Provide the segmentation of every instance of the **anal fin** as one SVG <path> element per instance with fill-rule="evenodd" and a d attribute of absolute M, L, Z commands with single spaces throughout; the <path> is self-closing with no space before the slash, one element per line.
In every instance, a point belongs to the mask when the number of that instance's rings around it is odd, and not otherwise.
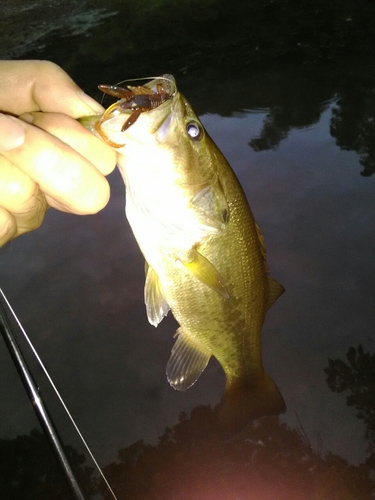
<path fill-rule="evenodd" d="M 171 355 L 167 364 L 166 371 L 167 377 L 170 384 L 173 388 L 180 391 L 184 391 L 193 385 L 199 377 L 207 365 L 211 356 L 211 354 L 203 349 L 196 341 L 189 338 L 185 335 L 181 327 L 176 331 L 177 339 L 172 349 Z"/>

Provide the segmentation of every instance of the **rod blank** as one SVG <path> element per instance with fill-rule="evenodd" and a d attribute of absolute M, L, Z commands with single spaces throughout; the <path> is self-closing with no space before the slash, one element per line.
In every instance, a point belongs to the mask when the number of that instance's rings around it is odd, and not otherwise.
<path fill-rule="evenodd" d="M 74 495 L 77 500 L 84 500 L 84 497 L 68 461 L 56 429 L 40 396 L 36 385 L 34 381 L 13 331 L 5 308 L 0 299 L 0 330 L 10 354 L 19 374 L 37 417 L 63 470 L 65 475 Z"/>

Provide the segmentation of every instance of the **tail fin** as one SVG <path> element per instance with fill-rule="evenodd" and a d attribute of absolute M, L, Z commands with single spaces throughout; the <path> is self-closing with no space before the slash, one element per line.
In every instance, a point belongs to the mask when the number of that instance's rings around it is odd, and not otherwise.
<path fill-rule="evenodd" d="M 264 372 L 264 377 L 252 383 L 245 381 L 238 381 L 235 383 L 227 383 L 225 391 L 218 409 L 219 426 L 223 433 L 227 435 L 235 435 L 242 431 L 251 420 L 268 415 L 277 415 L 285 412 L 286 408 L 285 403 L 276 385 L 266 372 Z"/>

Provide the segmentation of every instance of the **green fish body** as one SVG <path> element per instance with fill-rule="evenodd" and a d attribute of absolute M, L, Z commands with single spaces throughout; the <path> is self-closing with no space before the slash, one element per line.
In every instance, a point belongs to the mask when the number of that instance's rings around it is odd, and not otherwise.
<path fill-rule="evenodd" d="M 261 348 L 261 329 L 267 310 L 284 290 L 269 274 L 263 238 L 250 210 L 246 197 L 231 167 L 205 130 L 186 99 L 176 89 L 173 77 L 166 75 L 144 86 L 154 90 L 169 77 L 171 97 L 155 108 L 141 114 L 135 122 L 122 133 L 120 128 L 131 111 L 115 108 L 101 124 L 101 132 L 113 143 L 121 145 L 118 165 L 126 186 L 126 214 L 140 248 L 146 260 L 145 303 L 150 324 L 157 326 L 170 309 L 180 326 L 176 333 L 176 339 L 167 367 L 167 377 L 173 388 L 183 391 L 193 385 L 207 365 L 212 355 L 217 359 L 226 374 L 226 387 L 219 409 L 219 421 L 224 430 L 237 431 L 243 428 L 252 418 L 285 412 L 285 404 L 276 386 L 263 368 Z"/>

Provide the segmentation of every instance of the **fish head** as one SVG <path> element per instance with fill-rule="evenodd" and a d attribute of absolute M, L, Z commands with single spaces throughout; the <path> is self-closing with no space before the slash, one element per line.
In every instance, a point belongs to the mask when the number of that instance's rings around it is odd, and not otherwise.
<path fill-rule="evenodd" d="M 202 124 L 187 100 L 177 89 L 173 75 L 162 75 L 143 86 L 152 91 L 152 96 L 156 96 L 160 86 L 168 98 L 152 109 L 141 112 L 139 116 L 126 130 L 122 131 L 124 122 L 130 117 L 133 111 L 122 107 L 122 99 L 108 108 L 100 125 L 101 130 L 112 143 L 119 145 L 118 152 L 134 164 L 138 163 L 138 159 L 142 160 L 143 170 L 148 165 L 152 168 L 158 168 L 165 178 L 169 175 L 178 185 L 185 186 L 193 192 L 197 192 L 210 183 L 215 176 L 215 156 L 222 155 L 206 132 Z"/>

